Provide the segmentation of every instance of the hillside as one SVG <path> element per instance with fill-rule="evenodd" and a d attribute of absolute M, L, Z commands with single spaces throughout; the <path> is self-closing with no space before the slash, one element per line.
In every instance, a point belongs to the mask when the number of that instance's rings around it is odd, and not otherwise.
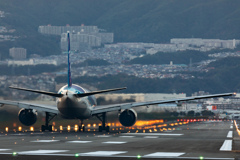
<path fill-rule="evenodd" d="M 165 0 L 161 1 L 151 0 L 134 0 L 130 1 L 126 0 L 106 0 L 102 1 L 94 0 L 73 0 L 69 1 L 57 0 L 44 0 L 38 1 L 20 0 L 0 0 L 0 9 L 8 13 L 5 18 L 0 18 L 0 22 L 2 26 L 6 26 L 17 30 L 16 34 L 23 38 L 15 41 L 21 45 L 25 40 L 25 46 L 35 46 L 31 51 L 32 53 L 36 49 L 38 54 L 55 54 L 59 53 L 59 40 L 51 39 L 50 41 L 45 38 L 41 38 L 37 31 L 39 25 L 64 25 L 68 24 L 73 25 L 96 25 L 110 32 L 114 32 L 115 36 L 115 42 L 168 42 L 172 38 L 196 37 L 207 38 L 234 39 L 232 38 L 240 39 L 240 32 L 238 31 L 240 27 L 240 1 L 216 0 L 205 0 L 199 1 L 185 0 L 181 1 L 177 0 Z M 49 48 L 50 43 L 52 52 L 46 53 Z M 4 45 L 0 44 L 1 48 L 5 46 L 12 46 L 7 44 Z"/>

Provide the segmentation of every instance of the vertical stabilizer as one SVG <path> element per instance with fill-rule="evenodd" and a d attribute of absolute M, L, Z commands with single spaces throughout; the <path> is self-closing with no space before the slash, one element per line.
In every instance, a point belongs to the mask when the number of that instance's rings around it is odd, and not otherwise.
<path fill-rule="evenodd" d="M 67 35 L 68 43 L 68 87 L 71 87 L 72 86 L 71 71 L 70 56 L 70 34 L 68 31 Z"/>

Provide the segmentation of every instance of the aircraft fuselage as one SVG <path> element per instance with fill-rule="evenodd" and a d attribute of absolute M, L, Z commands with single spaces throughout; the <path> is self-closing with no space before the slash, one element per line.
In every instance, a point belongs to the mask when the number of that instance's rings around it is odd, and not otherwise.
<path fill-rule="evenodd" d="M 58 92 L 59 94 L 63 94 L 64 96 L 60 98 L 57 99 L 57 106 L 60 113 L 63 118 L 70 119 L 81 119 L 81 120 L 90 118 L 91 116 L 91 108 L 97 105 L 95 96 L 89 96 L 81 98 L 77 98 L 74 94 L 88 93 L 89 91 L 86 89 L 80 86 L 74 84 L 73 83 L 71 87 L 68 87 L 68 85 L 63 86 Z"/>

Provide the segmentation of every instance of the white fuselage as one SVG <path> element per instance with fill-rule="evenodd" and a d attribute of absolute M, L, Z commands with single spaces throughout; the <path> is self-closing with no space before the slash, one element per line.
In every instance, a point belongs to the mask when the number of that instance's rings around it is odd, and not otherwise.
<path fill-rule="evenodd" d="M 57 106 L 60 113 L 63 118 L 70 119 L 79 119 L 81 120 L 90 118 L 92 116 L 91 113 L 92 107 L 96 106 L 96 100 L 94 96 L 89 96 L 81 98 L 77 98 L 77 97 L 73 95 L 76 94 L 86 93 L 89 91 L 81 87 L 73 84 L 71 87 L 68 87 L 67 85 L 61 88 L 58 93 L 60 93 L 64 95 L 63 97 L 57 99 Z"/>

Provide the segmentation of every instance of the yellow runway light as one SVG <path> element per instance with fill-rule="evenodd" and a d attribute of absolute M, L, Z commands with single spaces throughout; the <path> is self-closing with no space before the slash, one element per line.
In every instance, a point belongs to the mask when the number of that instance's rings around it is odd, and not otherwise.
<path fill-rule="evenodd" d="M 34 131 L 34 127 L 30 127 L 30 131 Z"/>
<path fill-rule="evenodd" d="M 59 128 L 61 132 L 63 130 L 63 126 L 61 126 Z"/>
<path fill-rule="evenodd" d="M 74 128 L 75 132 L 77 132 L 79 128 L 78 129 L 78 125 L 75 125 Z"/>
<path fill-rule="evenodd" d="M 67 127 L 68 132 L 69 131 L 71 130 L 71 126 L 69 124 Z"/>

